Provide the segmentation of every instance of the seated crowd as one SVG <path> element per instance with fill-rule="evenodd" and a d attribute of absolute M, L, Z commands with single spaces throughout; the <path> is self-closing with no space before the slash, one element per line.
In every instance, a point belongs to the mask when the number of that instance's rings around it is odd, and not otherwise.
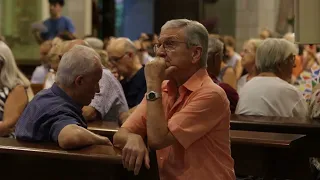
<path fill-rule="evenodd" d="M 116 121 L 121 127 L 113 137 L 113 146 L 122 149 L 123 166 L 138 175 L 141 166 L 150 167 L 149 148 L 157 151 L 160 179 L 212 179 L 231 180 L 236 179 L 230 144 L 230 114 L 288 117 L 297 117 L 303 121 L 308 117 L 319 118 L 320 86 L 315 87 L 309 94 L 300 87 L 307 84 L 301 81 L 301 73 L 309 73 L 313 79 L 316 69 L 320 67 L 316 46 L 306 46 L 299 50 L 291 41 L 288 35 L 283 38 L 271 38 L 271 33 L 262 32 L 259 39 L 250 39 L 244 43 L 242 52 L 236 53 L 235 40 L 230 36 L 210 34 L 200 22 L 183 19 L 174 19 L 166 22 L 162 27 L 159 36 L 143 34 L 136 42 L 124 37 L 111 38 L 107 43 L 93 37 L 86 37 L 82 39 L 75 39 L 73 26 L 69 35 L 36 34 L 40 45 L 40 57 L 41 65 L 36 68 L 30 82 L 17 67 L 14 57 L 10 49 L 4 42 L 0 40 L 0 136 L 16 138 L 20 140 L 39 142 L 53 142 L 65 149 L 73 149 L 95 144 L 104 145 L 112 145 L 108 138 L 90 132 L 87 128 L 87 121 Z M 43 84 L 43 90 L 33 96 L 31 84 Z"/>

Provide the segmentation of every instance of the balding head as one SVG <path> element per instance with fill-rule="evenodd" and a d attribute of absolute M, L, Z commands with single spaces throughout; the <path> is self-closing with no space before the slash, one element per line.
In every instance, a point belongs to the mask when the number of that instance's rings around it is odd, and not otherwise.
<path fill-rule="evenodd" d="M 134 44 L 130 39 L 126 38 L 117 38 L 109 42 L 107 49 L 107 50 L 109 57 L 109 61 L 118 69 L 119 73 L 125 77 L 125 78 L 134 75 L 134 73 L 142 67 L 140 59 L 138 55 L 137 49 Z"/>
<path fill-rule="evenodd" d="M 81 45 L 76 45 L 67 52 L 62 56 L 57 72 L 56 77 L 56 82 L 60 85 L 68 88 L 73 90 L 74 97 L 75 97 L 77 102 L 78 102 L 82 105 L 86 105 L 90 103 L 96 92 L 99 92 L 99 85 L 98 83 L 101 78 L 102 72 L 101 62 L 99 55 L 92 48 Z"/>
<path fill-rule="evenodd" d="M 136 54 L 137 50 L 137 47 L 136 49 L 135 45 L 130 39 L 126 38 L 117 38 L 113 40 L 112 40 L 109 45 L 108 47 L 108 51 L 111 50 L 109 51 L 126 52 L 130 52 L 134 54 Z"/>

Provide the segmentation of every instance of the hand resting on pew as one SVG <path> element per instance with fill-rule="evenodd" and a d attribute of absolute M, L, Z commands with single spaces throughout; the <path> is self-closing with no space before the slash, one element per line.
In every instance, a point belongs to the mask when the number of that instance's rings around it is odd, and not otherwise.
<path fill-rule="evenodd" d="M 112 147 L 112 144 L 108 138 L 93 133 L 84 128 L 74 124 L 72 124 L 64 127 L 60 132 L 58 136 L 58 143 L 61 148 L 66 149 L 70 149 L 82 147 L 95 144 L 98 145 L 111 145 Z"/>
<path fill-rule="evenodd" d="M 143 163 L 148 170 L 150 167 L 150 162 L 148 149 L 147 149 L 145 144 L 141 136 L 136 134 L 131 133 L 127 130 L 123 128 L 120 128 L 118 132 L 120 132 L 115 134 L 113 139 L 114 145 L 114 146 L 122 149 L 122 159 L 124 168 L 125 168 L 129 171 L 133 171 L 136 176 L 139 172 L 142 165 Z"/>

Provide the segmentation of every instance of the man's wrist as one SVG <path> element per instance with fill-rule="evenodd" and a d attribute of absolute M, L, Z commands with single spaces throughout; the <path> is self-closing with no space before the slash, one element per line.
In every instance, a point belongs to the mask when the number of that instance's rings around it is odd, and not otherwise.
<path fill-rule="evenodd" d="M 151 91 L 154 91 L 160 93 L 161 91 L 161 83 L 163 82 L 158 81 L 154 81 L 150 82 L 151 81 L 147 82 L 147 93 Z"/>

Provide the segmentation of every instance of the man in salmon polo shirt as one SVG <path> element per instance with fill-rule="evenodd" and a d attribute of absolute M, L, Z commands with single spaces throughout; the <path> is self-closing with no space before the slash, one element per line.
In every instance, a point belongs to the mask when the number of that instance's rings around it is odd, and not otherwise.
<path fill-rule="evenodd" d="M 198 22 L 185 19 L 175 19 L 167 22 L 162 26 L 158 44 L 154 48 L 157 56 L 154 61 L 147 63 L 145 67 L 145 75 L 147 87 L 146 96 L 131 115 L 114 136 L 114 146 L 122 148 L 123 166 L 138 175 L 141 166 L 150 167 L 149 162 L 148 151 L 143 139 L 147 138 L 149 148 L 156 150 L 160 177 L 163 180 L 179 179 L 186 180 L 235 180 L 234 162 L 231 156 L 229 130 L 230 117 L 229 102 L 224 91 L 212 81 L 206 70 L 207 63 L 208 33 L 204 26 Z"/>

